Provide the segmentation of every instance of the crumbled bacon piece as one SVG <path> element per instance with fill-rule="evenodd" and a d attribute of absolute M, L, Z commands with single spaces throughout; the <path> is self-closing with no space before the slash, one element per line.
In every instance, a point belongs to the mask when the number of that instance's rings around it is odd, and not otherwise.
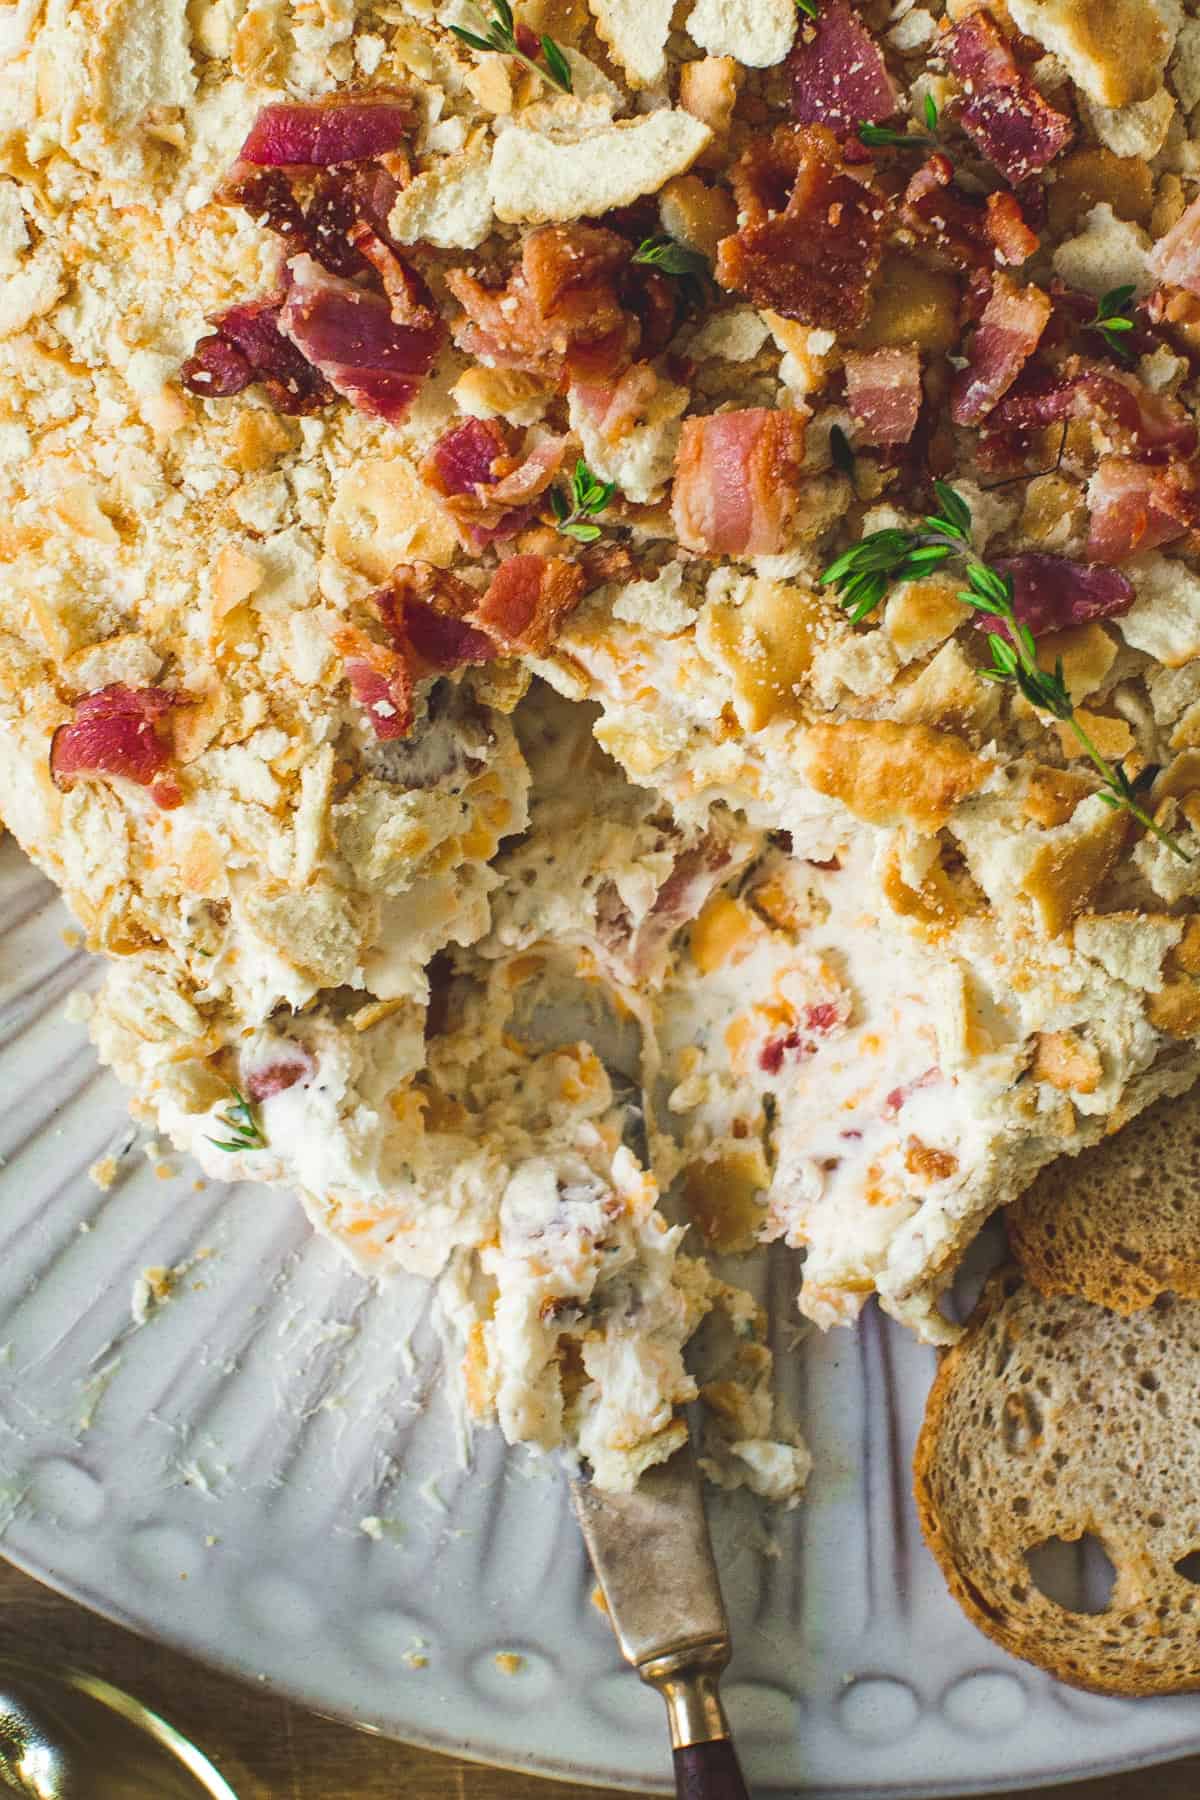
<path fill-rule="evenodd" d="M 642 334 L 638 319 L 623 305 L 621 284 L 633 247 L 617 233 L 583 223 L 543 226 L 528 233 L 522 243 L 521 261 L 502 288 L 490 289 L 463 269 L 448 271 L 447 284 L 467 316 L 454 327 L 455 340 L 466 353 L 489 365 L 522 369 L 556 381 L 576 369 L 586 380 L 620 372 L 629 362 Z"/>
<path fill-rule="evenodd" d="M 387 214 L 400 186 L 381 165 L 303 173 L 304 199 L 295 179 L 295 171 L 237 163 L 223 181 L 216 197 L 226 204 L 236 204 L 283 239 L 291 254 L 308 253 L 334 274 L 350 279 L 365 274 L 370 262 L 355 244 L 356 230 L 366 227 L 395 252 L 387 230 Z"/>
<path fill-rule="evenodd" d="M 739 209 L 748 222 L 718 245 L 716 276 L 722 287 L 746 293 L 755 303 L 810 326 L 851 329 L 863 323 L 869 310 L 869 292 L 882 256 L 882 199 L 871 187 L 845 174 L 835 138 L 823 127 L 780 126 L 768 138 L 754 140 L 734 166 L 731 177 Z"/>
<path fill-rule="evenodd" d="M 953 183 L 954 169 L 949 157 L 936 151 L 914 173 L 907 184 L 900 209 L 900 218 L 909 229 L 955 268 L 970 271 L 981 264 L 979 212 Z"/>
<path fill-rule="evenodd" d="M 733 855 L 729 843 L 716 833 L 707 833 L 698 841 L 679 851 L 650 908 L 634 934 L 631 917 L 614 882 L 605 882 L 597 892 L 597 939 L 611 969 L 621 981 L 632 982 L 661 979 L 669 946 L 679 929 L 696 918 L 713 892 L 724 882 Z"/>
<path fill-rule="evenodd" d="M 218 331 L 199 339 L 191 355 L 182 365 L 180 376 L 183 386 L 199 396 L 211 398 L 226 398 L 241 392 L 256 380 L 255 370 L 237 345 Z"/>
<path fill-rule="evenodd" d="M 511 464 L 508 439 L 497 421 L 468 418 L 443 433 L 420 466 L 421 477 L 442 497 L 457 526 L 465 548 L 478 550 L 523 528 L 533 516 L 530 507 L 496 507 L 489 499 L 489 492 L 499 483 L 501 470 Z"/>
<path fill-rule="evenodd" d="M 476 591 L 451 572 L 425 563 L 397 565 L 385 586 L 372 596 L 373 606 L 386 627 L 394 648 L 405 656 L 413 679 L 493 660 L 498 652 L 492 640 L 468 621 L 478 599 Z"/>
<path fill-rule="evenodd" d="M 541 436 L 519 455 L 503 460 L 494 469 L 495 482 L 487 498 L 491 504 L 506 508 L 524 505 L 543 494 L 560 471 L 567 449 L 567 437 Z"/>
<path fill-rule="evenodd" d="M 200 339 L 181 369 L 180 380 L 187 390 L 204 398 L 224 398 L 240 392 L 253 383 L 261 383 L 276 409 L 287 414 L 304 414 L 326 404 L 333 398 L 333 391 L 322 375 L 280 329 L 281 300 L 273 298 L 239 304 L 213 317 L 214 332 Z"/>
<path fill-rule="evenodd" d="M 1114 569 L 1084 564 L 1050 555 L 1030 552 L 995 561 L 995 569 L 1013 579 L 1013 616 L 1036 636 L 1104 618 L 1117 617 L 1128 611 L 1137 596 L 1130 582 Z M 978 614 L 974 622 L 981 630 L 996 631 L 996 619 Z"/>
<path fill-rule="evenodd" d="M 1138 552 L 1152 550 L 1177 539 L 1200 525 L 1200 491 L 1194 466 L 1172 464 L 1160 469 L 1127 458 L 1110 457 L 1100 461 L 1086 492 L 1090 514 L 1087 555 L 1098 562 L 1116 563 Z"/>
<path fill-rule="evenodd" d="M 1180 403 L 1167 395 L 1154 393 L 1129 372 L 1080 363 L 1068 366 L 1079 371 L 1074 377 L 1081 412 L 1099 418 L 1119 443 L 1150 462 L 1189 458 L 1195 454 L 1198 440 L 1195 422 Z"/>
<path fill-rule="evenodd" d="M 845 358 L 847 404 L 864 442 L 871 445 L 886 446 L 908 443 L 916 426 L 922 399 L 920 356 L 917 351 L 899 348 L 882 348 L 867 352 L 848 352 Z"/>
<path fill-rule="evenodd" d="M 279 316 L 280 327 L 334 389 L 361 410 L 396 424 L 406 416 L 422 378 L 429 372 L 441 342 L 441 326 L 421 329 L 395 324 L 387 298 L 331 275 L 309 255 L 292 258 L 287 266 L 291 284 Z"/>
<path fill-rule="evenodd" d="M 1153 246 L 1146 259 L 1149 272 L 1159 281 L 1170 286 L 1181 287 L 1194 294 L 1200 295 L 1200 197 L 1193 200 L 1178 220 Z"/>
<path fill-rule="evenodd" d="M 371 596 L 371 604 L 390 641 L 381 644 L 354 625 L 342 628 L 334 635 L 354 696 L 368 713 L 375 735 L 383 741 L 407 737 L 414 726 L 416 686 L 423 678 L 494 660 L 498 652 L 492 637 L 476 626 L 472 617 L 478 598 L 476 591 L 454 573 L 426 563 L 397 565 L 386 584 Z"/>
<path fill-rule="evenodd" d="M 751 556 L 777 554 L 785 547 L 788 526 L 795 510 L 805 443 L 805 418 L 797 412 L 754 408 L 686 419 L 677 452 L 672 508 L 675 530 L 681 545 L 706 555 Z"/>
<path fill-rule="evenodd" d="M 367 263 L 352 239 L 358 219 L 358 209 L 352 178 L 342 171 L 320 173 L 312 184 L 303 213 L 303 226 L 300 234 L 287 240 L 291 254 L 307 253 L 331 273 L 350 280 L 366 273 Z"/>
<path fill-rule="evenodd" d="M 468 417 L 441 435 L 420 467 L 423 479 L 445 496 L 468 494 L 478 485 L 491 483 L 496 479 L 492 471 L 496 460 L 508 454 L 508 443 L 502 428 L 496 421 Z"/>
<path fill-rule="evenodd" d="M 54 783 L 62 790 L 71 787 L 77 779 L 108 775 L 123 777 L 149 789 L 158 806 L 168 809 L 179 806 L 182 796 L 174 776 L 169 771 L 173 748 L 167 722 L 174 707 L 189 704 L 188 696 L 159 687 L 133 689 L 117 682 L 84 696 L 75 703 L 73 720 L 54 731 L 48 763 Z"/>
<path fill-rule="evenodd" d="M 522 269 L 532 302 L 543 317 L 559 320 L 568 328 L 587 322 L 593 295 L 612 281 L 626 268 L 631 248 L 623 237 L 602 227 L 581 224 L 576 226 L 551 226 L 529 232 L 522 245 Z"/>
<path fill-rule="evenodd" d="M 816 1054 L 817 1045 L 798 1030 L 793 1030 L 787 1033 L 768 1040 L 759 1051 L 758 1060 L 759 1066 L 764 1073 L 774 1076 L 781 1072 L 786 1056 L 797 1062 L 805 1061 Z"/>
<path fill-rule="evenodd" d="M 943 152 L 935 152 L 910 179 L 900 207 L 901 222 L 940 260 L 958 271 L 972 273 L 998 263 L 1014 266 L 1024 262 L 1038 247 L 1037 237 L 1028 227 L 1015 195 L 992 193 L 981 206 L 954 183 L 954 166 Z"/>
<path fill-rule="evenodd" d="M 241 1085 L 248 1099 L 255 1103 L 260 1103 L 298 1085 L 309 1085 L 317 1072 L 317 1060 L 304 1045 L 291 1041 L 285 1046 L 277 1044 L 271 1047 L 270 1059 L 241 1073 Z"/>
<path fill-rule="evenodd" d="M 640 362 L 631 365 L 615 385 L 599 383 L 573 382 L 570 389 L 572 420 L 579 418 L 608 443 L 617 443 L 644 415 L 646 407 L 658 390 L 659 378 L 651 364 Z"/>
<path fill-rule="evenodd" d="M 1018 267 L 1032 257 L 1039 247 L 1039 239 L 1028 223 L 1016 196 L 1006 192 L 993 192 L 986 197 L 983 225 L 984 236 L 991 249 L 995 261 L 1001 265 Z"/>
<path fill-rule="evenodd" d="M 939 1066 L 932 1066 L 921 1075 L 891 1090 L 886 1097 L 883 1112 L 884 1118 L 894 1118 L 904 1106 L 914 1093 L 931 1086 L 938 1085 L 944 1078 Z"/>
<path fill-rule="evenodd" d="M 1068 360 L 1058 375 L 1042 370 L 1026 374 L 996 406 L 989 421 L 1001 428 L 1027 429 L 1073 419 L 1097 424 L 1107 441 L 1104 446 L 1154 463 L 1194 456 L 1198 441 L 1196 425 L 1183 407 L 1169 396 L 1154 393 L 1130 373 L 1075 357 Z"/>
<path fill-rule="evenodd" d="M 811 1003 L 804 1007 L 801 1024 L 767 1041 L 759 1052 L 758 1060 L 760 1069 L 773 1076 L 780 1072 L 786 1058 L 797 1062 L 806 1061 L 817 1053 L 819 1046 L 815 1040 L 826 1036 L 848 1023 L 850 1015 L 849 995 L 843 995 L 834 1000 Z"/>
<path fill-rule="evenodd" d="M 217 197 L 240 206 L 282 238 L 289 252 L 284 294 L 234 307 L 213 321 L 218 330 L 198 343 L 182 370 L 183 385 L 203 396 L 228 396 L 259 380 L 280 411 L 297 413 L 328 403 L 335 390 L 363 410 L 397 423 L 405 413 L 445 334 L 427 287 L 404 262 L 387 233 L 386 210 L 408 168 L 402 141 L 417 118 L 411 99 L 402 93 L 335 95 L 316 103 L 284 103 L 263 108 Z M 382 283 L 386 301 L 368 285 L 377 277 Z"/>
<path fill-rule="evenodd" d="M 215 190 L 214 199 L 223 204 L 240 206 L 259 223 L 273 231 L 298 251 L 311 248 L 305 220 L 304 207 L 287 172 L 283 169 L 263 167 L 239 161 L 232 166 Z"/>
<path fill-rule="evenodd" d="M 280 102 L 261 108 L 240 151 L 240 159 L 251 164 L 274 166 L 323 166 L 369 160 L 401 147 L 419 120 L 413 97 L 396 91 L 372 94 L 334 93 L 314 102 Z"/>
<path fill-rule="evenodd" d="M 520 530 L 536 513 L 535 501 L 548 489 L 561 467 L 568 447 L 566 437 L 542 436 L 519 455 L 511 454 L 505 435 L 494 421 L 468 419 L 441 436 L 421 466 L 422 478 L 439 493 L 458 526 L 467 547 L 478 549 Z"/>
<path fill-rule="evenodd" d="M 788 59 L 792 117 L 800 124 L 824 124 L 841 139 L 866 123 L 877 123 L 894 115 L 898 108 L 898 98 L 878 44 L 846 0 L 826 0 L 812 24 L 804 20 Z"/>
<path fill-rule="evenodd" d="M 585 594 L 603 586 L 614 584 L 624 586 L 638 578 L 638 569 L 628 550 L 622 545 L 601 542 L 581 547 L 576 560 L 583 574 Z"/>
<path fill-rule="evenodd" d="M 849 1006 L 846 1002 L 828 1001 L 812 1004 L 806 1007 L 804 1017 L 806 1029 L 819 1034 L 827 1033 L 837 1025 L 846 1023 L 849 1016 Z"/>
<path fill-rule="evenodd" d="M 986 9 L 971 13 L 950 31 L 942 43 L 947 63 L 965 90 L 958 108 L 958 121 L 986 158 L 1014 185 L 1018 185 L 1053 161 L 1074 137 L 1072 120 L 1050 106 L 1019 67 L 1009 45 Z"/>
<path fill-rule="evenodd" d="M 350 228 L 349 241 L 362 258 L 377 272 L 390 306 L 391 318 L 395 324 L 414 330 L 441 333 L 441 320 L 426 282 L 383 239 L 370 224 L 360 221 Z"/>
<path fill-rule="evenodd" d="M 731 847 L 717 834 L 706 834 L 698 843 L 681 852 L 676 858 L 670 872 L 658 890 L 650 915 L 673 930 L 697 917 L 732 859 Z"/>
<path fill-rule="evenodd" d="M 1050 369 L 1041 366 L 1024 371 L 1007 394 L 998 402 L 992 412 L 990 424 L 998 428 L 1022 431 L 1060 422 L 1073 416 L 1073 383 Z"/>
<path fill-rule="evenodd" d="M 403 601 L 403 630 L 409 646 L 425 672 L 445 672 L 494 660 L 497 653 L 495 645 L 486 634 L 457 618 L 448 615 L 420 599 L 410 598 Z"/>
<path fill-rule="evenodd" d="M 546 653 L 562 622 L 579 601 L 584 587 L 583 573 L 577 565 L 562 558 L 519 553 L 501 563 L 476 610 L 473 621 L 506 651 L 538 656 Z"/>
<path fill-rule="evenodd" d="M 390 235 L 389 219 L 397 197 L 412 178 L 411 164 L 406 148 L 389 153 L 381 162 L 358 167 L 351 171 L 350 180 L 359 219 L 373 229 L 390 247 L 399 252 L 400 247 Z"/>
<path fill-rule="evenodd" d="M 969 348 L 967 367 L 957 373 L 951 389 L 951 410 L 954 421 L 961 425 L 977 424 L 1009 389 L 1036 348 L 1052 313 L 1051 299 L 1034 285 L 1020 287 L 1004 274 L 997 274 L 992 282 L 991 293 Z"/>
<path fill-rule="evenodd" d="M 333 642 L 342 656 L 345 671 L 355 698 L 367 713 L 376 738 L 385 741 L 403 738 L 411 731 L 414 720 L 414 681 L 405 656 L 394 648 L 377 643 L 357 627 L 345 626 L 334 633 Z"/>

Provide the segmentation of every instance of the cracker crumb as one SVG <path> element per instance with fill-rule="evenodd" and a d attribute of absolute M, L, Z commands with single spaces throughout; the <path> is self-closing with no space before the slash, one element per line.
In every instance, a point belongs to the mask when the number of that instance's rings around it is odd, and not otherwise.
<path fill-rule="evenodd" d="M 159 1265 L 145 1267 L 133 1283 L 130 1306 L 131 1316 L 135 1324 L 144 1325 L 153 1311 L 169 1299 L 174 1289 L 179 1271 Z"/>

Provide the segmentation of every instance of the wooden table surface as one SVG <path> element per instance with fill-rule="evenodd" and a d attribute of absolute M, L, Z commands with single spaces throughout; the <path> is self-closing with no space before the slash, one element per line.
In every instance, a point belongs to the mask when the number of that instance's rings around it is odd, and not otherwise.
<path fill-rule="evenodd" d="M 176 1724 L 210 1755 L 242 1800 L 403 1800 L 568 1800 L 568 1796 L 621 1800 L 616 1791 L 578 1788 L 476 1765 L 371 1737 L 211 1671 L 185 1657 L 153 1645 L 63 1599 L 0 1561 L 0 1655 L 73 1662 L 124 1686 Z M 1200 1757 L 1168 1767 L 1049 1790 L 1056 1800 L 1193 1800 L 1200 1791 Z"/>

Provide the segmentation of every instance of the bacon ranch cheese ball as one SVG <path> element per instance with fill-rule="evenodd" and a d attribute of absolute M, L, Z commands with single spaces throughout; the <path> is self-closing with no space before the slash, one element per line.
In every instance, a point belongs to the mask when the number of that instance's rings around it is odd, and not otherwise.
<path fill-rule="evenodd" d="M 803 1487 L 808 1453 L 774 1410 L 762 1319 L 729 1260 L 772 1238 L 807 1248 L 800 1310 L 821 1325 L 853 1319 L 869 1293 L 933 1341 L 954 1335 L 938 1301 L 979 1222 L 1057 1155 L 1074 1152 L 1200 1074 L 1200 455 L 1200 23 L 1179 0 L 795 1 L 506 0 L 51 0 L 12 10 L 0 66 L 0 808 L 110 962 L 92 1017 L 94 1040 L 149 1120 L 214 1173 L 286 1184 L 364 1270 L 415 1269 L 438 1281 L 470 1412 L 516 1441 L 584 1456 L 603 1485 L 625 1488 L 682 1440 L 679 1405 L 702 1395 L 709 1473 L 786 1501 Z"/>

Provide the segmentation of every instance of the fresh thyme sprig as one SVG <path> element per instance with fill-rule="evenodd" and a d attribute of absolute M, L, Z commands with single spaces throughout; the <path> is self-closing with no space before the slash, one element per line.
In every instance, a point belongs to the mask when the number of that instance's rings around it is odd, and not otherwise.
<path fill-rule="evenodd" d="M 858 138 L 866 147 L 894 147 L 914 149 L 929 149 L 937 147 L 937 139 L 924 132 L 910 132 L 883 126 L 864 124 L 858 128 Z"/>
<path fill-rule="evenodd" d="M 665 274 L 678 277 L 687 276 L 708 277 L 709 263 L 701 253 L 690 250 L 665 233 L 642 240 L 634 252 L 632 259 L 634 263 L 650 266 Z"/>
<path fill-rule="evenodd" d="M 695 308 L 705 303 L 714 289 L 710 263 L 701 253 L 691 250 L 665 233 L 643 239 L 634 252 L 631 260 L 635 264 L 649 267 L 662 274 L 678 280 L 689 305 Z"/>
<path fill-rule="evenodd" d="M 242 1153 L 266 1147 L 267 1140 L 253 1105 L 236 1087 L 232 1092 L 232 1099 L 218 1118 L 219 1122 L 230 1134 L 228 1140 L 221 1140 L 211 1137 L 207 1140 L 217 1148 L 227 1153 Z"/>
<path fill-rule="evenodd" d="M 939 119 L 938 108 L 931 94 L 925 95 L 922 111 L 927 131 L 908 132 L 904 130 L 873 124 L 859 125 L 857 134 L 861 142 L 868 147 L 889 147 L 925 149 L 938 149 L 937 139 L 932 134 L 936 132 Z"/>
<path fill-rule="evenodd" d="M 823 573 L 822 584 L 835 587 L 854 624 L 860 622 L 879 604 L 893 582 L 917 577 L 953 557 L 965 563 L 966 587 L 957 594 L 960 602 L 1000 622 L 1004 630 L 987 633 L 992 662 L 980 672 L 986 680 L 1014 684 L 1033 707 L 1068 726 L 1104 783 L 1099 796 L 1107 807 L 1126 811 L 1185 862 L 1192 859 L 1175 838 L 1162 829 L 1141 805 L 1139 783 L 1130 780 L 1122 767 L 1105 759 L 1076 715 L 1059 657 L 1052 672 L 1039 667 L 1033 631 L 1015 618 L 1012 577 L 997 570 L 975 555 L 970 542 L 971 512 L 966 502 L 949 483 L 933 482 L 941 512 L 924 518 L 923 529 L 911 533 L 890 527 L 868 535 L 836 559 Z"/>
<path fill-rule="evenodd" d="M 572 477 L 569 496 L 558 487 L 551 491 L 550 501 L 558 533 L 581 543 L 594 543 L 602 534 L 602 528 L 591 521 L 608 507 L 615 491 L 615 482 L 599 482 L 583 459 L 579 459 Z"/>
<path fill-rule="evenodd" d="M 1133 284 L 1117 287 L 1105 293 L 1097 303 L 1096 314 L 1087 327 L 1103 336 L 1108 347 L 1124 362 L 1130 359 L 1129 347 L 1122 341 L 1123 335 L 1134 330 L 1134 322 L 1126 311 L 1136 291 Z"/>
<path fill-rule="evenodd" d="M 453 24 L 450 29 L 461 41 L 478 51 L 495 52 L 513 57 L 538 76 L 570 94 L 573 90 L 571 70 L 560 47 L 548 36 L 537 37 L 545 63 L 544 67 L 522 51 L 517 40 L 515 21 L 509 0 L 491 0 L 493 15 L 487 22 L 486 36 Z M 482 5 L 475 8 L 482 14 Z"/>

